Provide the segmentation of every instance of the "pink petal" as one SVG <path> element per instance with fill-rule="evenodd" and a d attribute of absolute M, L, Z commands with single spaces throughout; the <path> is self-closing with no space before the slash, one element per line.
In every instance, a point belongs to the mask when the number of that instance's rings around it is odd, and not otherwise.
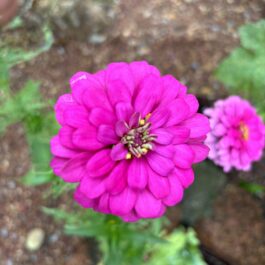
<path fill-rule="evenodd" d="M 173 206 L 180 202 L 182 200 L 183 196 L 183 188 L 180 182 L 176 176 L 177 175 L 171 174 L 168 179 L 170 184 L 170 191 L 169 195 L 165 198 L 163 199 L 163 203 L 167 205 L 168 206 Z"/>
<path fill-rule="evenodd" d="M 175 152 L 174 161 L 175 165 L 181 168 L 190 168 L 194 160 L 195 156 L 193 151 L 189 145 L 185 144 L 181 144 L 179 145 L 175 145 Z"/>
<path fill-rule="evenodd" d="M 109 83 L 108 82 L 107 88 L 108 98 L 109 98 L 112 105 L 113 106 L 114 106 L 119 102 L 131 103 L 131 94 L 129 89 L 127 85 L 120 80 L 116 80 Z"/>
<path fill-rule="evenodd" d="M 169 110 L 168 110 L 164 108 L 160 110 L 157 110 L 153 113 L 148 121 L 149 122 L 152 124 L 152 126 L 151 124 L 152 129 L 160 128 L 161 127 L 168 121 L 170 114 Z"/>
<path fill-rule="evenodd" d="M 122 161 L 114 168 L 106 179 L 106 189 L 113 195 L 115 195 L 123 191 L 127 184 L 127 174 L 128 164 L 126 161 Z"/>
<path fill-rule="evenodd" d="M 71 108 L 71 106 L 77 106 L 77 104 L 75 100 L 73 98 L 71 94 L 65 94 L 61 96 L 60 96 L 56 103 L 54 109 L 55 107 L 55 112 L 56 120 L 57 120 L 59 124 L 64 125 L 65 123 L 63 114 L 64 112 L 67 108 Z"/>
<path fill-rule="evenodd" d="M 110 213 L 109 202 L 109 194 L 105 193 L 100 197 L 100 199 L 98 205 L 96 208 L 96 210 L 103 213 L 108 214 Z"/>
<path fill-rule="evenodd" d="M 88 124 L 88 115 L 87 111 L 84 107 L 80 106 L 72 106 L 72 107 L 65 110 L 64 113 L 64 119 L 66 124 L 73 127 L 78 128 Z"/>
<path fill-rule="evenodd" d="M 156 144 L 153 150 L 155 152 L 159 154 L 160 155 L 164 156 L 164 157 L 173 159 L 175 153 L 175 149 L 173 145 L 162 145 Z"/>
<path fill-rule="evenodd" d="M 100 196 L 104 193 L 106 189 L 105 186 L 105 181 L 101 179 L 94 179 L 86 176 L 82 178 L 79 186 L 80 192 L 84 194 L 87 198 L 92 199 L 98 198 Z"/>
<path fill-rule="evenodd" d="M 122 192 L 116 195 L 110 196 L 110 209 L 112 214 L 119 215 L 125 215 L 129 213 L 133 208 L 134 207 L 137 196 L 136 192 L 129 188 L 125 188 Z"/>
<path fill-rule="evenodd" d="M 137 213 L 137 215 L 141 217 L 142 218 L 154 218 L 158 217 L 161 211 L 162 203 L 161 201 L 156 199 L 149 191 L 145 190 L 139 194 L 139 195 L 135 205 L 135 209 Z"/>
<path fill-rule="evenodd" d="M 199 103 L 197 99 L 194 95 L 190 94 L 186 94 L 188 95 L 185 95 L 184 99 L 185 101 L 188 105 L 190 110 L 189 113 L 188 117 L 191 117 L 192 116 L 198 111 L 199 107 Z"/>
<path fill-rule="evenodd" d="M 189 145 L 193 151 L 195 155 L 193 163 L 197 163 L 201 162 L 207 158 L 209 151 L 209 147 L 205 146 L 207 145 L 201 144 L 197 143 L 199 144 L 189 144 Z"/>
<path fill-rule="evenodd" d="M 74 198 L 82 207 L 87 208 L 93 208 L 95 205 L 95 200 L 91 199 L 88 199 L 81 191 L 80 193 L 80 189 L 79 187 L 75 190 L 74 194 Z"/>
<path fill-rule="evenodd" d="M 121 120 L 117 122 L 115 128 L 116 134 L 121 137 L 122 137 L 128 132 L 129 128 L 127 124 L 126 125 L 125 121 L 121 121 Z"/>
<path fill-rule="evenodd" d="M 174 166 L 174 165 L 171 159 L 166 158 L 154 152 L 149 152 L 151 153 L 147 154 L 147 159 L 150 166 L 155 172 L 162 176 L 168 176 L 169 173 L 173 170 Z"/>
<path fill-rule="evenodd" d="M 188 141 L 190 134 L 190 129 L 184 127 L 176 126 L 171 126 L 173 127 L 168 127 L 167 130 L 169 132 L 173 135 L 173 139 L 172 144 L 179 144 L 186 143 Z"/>
<path fill-rule="evenodd" d="M 116 134 L 113 127 L 109 125 L 100 125 L 98 129 L 98 131 L 97 140 L 106 145 L 115 144 L 119 141 L 119 139 Z"/>
<path fill-rule="evenodd" d="M 167 145 L 171 143 L 173 139 L 173 135 L 168 131 L 166 130 L 168 129 L 159 128 L 161 129 L 156 129 L 151 131 L 152 134 L 156 135 L 155 142 L 163 145 Z"/>
<path fill-rule="evenodd" d="M 126 158 L 126 154 L 128 153 L 128 149 L 123 145 L 125 144 L 119 143 L 118 144 L 114 146 L 111 150 L 111 154 L 110 155 L 113 161 L 115 161 L 122 160 Z"/>
<path fill-rule="evenodd" d="M 209 121 L 207 117 L 199 113 L 195 114 L 195 115 L 181 123 L 181 126 L 185 127 L 190 129 L 190 137 L 193 138 L 194 138 L 206 135 L 210 130 L 210 128 Z"/>
<path fill-rule="evenodd" d="M 73 134 L 75 130 L 72 127 L 68 126 L 63 126 L 59 131 L 59 136 L 61 144 L 66 147 L 74 149 L 75 147 L 72 141 Z"/>
<path fill-rule="evenodd" d="M 108 111 L 101 108 L 95 108 L 91 110 L 89 117 L 89 121 L 94 125 L 97 127 L 103 124 L 114 125 L 116 120 L 116 118 L 113 112 Z"/>
<path fill-rule="evenodd" d="M 181 98 L 178 98 L 176 99 L 167 105 L 168 110 L 170 110 L 170 116 L 167 122 L 167 126 L 171 126 L 176 125 L 183 121 L 188 117 L 189 113 L 189 107 L 185 101 Z"/>
<path fill-rule="evenodd" d="M 121 102 L 119 103 L 117 103 L 115 107 L 116 115 L 116 116 L 119 121 L 124 121 L 129 122 L 129 120 L 131 116 L 133 113 L 133 109 L 131 105 L 131 103 L 127 103 Z"/>
<path fill-rule="evenodd" d="M 128 171 L 128 184 L 131 188 L 140 189 L 144 189 L 147 184 L 148 176 L 148 167 L 149 167 L 146 160 L 142 158 L 140 159 L 139 159 L 136 158 L 131 161 Z"/>
<path fill-rule="evenodd" d="M 59 136 L 57 135 L 52 138 L 50 142 L 51 148 L 51 153 L 56 156 L 64 158 L 71 158 L 75 155 L 78 154 L 77 152 L 73 150 L 63 146 L 60 142 Z"/>
<path fill-rule="evenodd" d="M 91 158 L 88 162 L 87 165 L 87 171 L 89 176 L 92 177 L 101 177 L 111 171 L 115 164 L 115 162 L 111 159 L 110 154 L 110 149 L 106 149 L 98 152 L 94 155 Z"/>
<path fill-rule="evenodd" d="M 172 101 L 177 97 L 179 91 L 179 87 L 180 85 L 179 81 L 175 79 L 172 75 L 167 75 L 162 77 L 163 88 L 163 92 L 162 101 L 163 105 L 166 104 L 167 104 Z"/>
<path fill-rule="evenodd" d="M 53 170 L 54 174 L 58 176 L 61 174 L 61 170 L 66 162 L 68 161 L 68 159 L 57 157 L 53 157 L 51 161 L 50 166 Z"/>
<path fill-rule="evenodd" d="M 78 129 L 74 132 L 72 140 L 75 146 L 81 149 L 88 150 L 97 150 L 103 147 L 104 145 L 97 140 L 97 132 L 96 128 L 90 125 L 86 126 L 82 126 L 84 127 Z"/>
<path fill-rule="evenodd" d="M 135 112 L 137 113 L 134 113 L 131 117 L 129 121 L 129 127 L 132 128 L 137 127 L 139 124 L 140 116 L 141 116 L 139 112 Z"/>
<path fill-rule="evenodd" d="M 132 210 L 130 213 L 125 215 L 121 216 L 122 220 L 126 222 L 135 222 L 139 220 L 139 218 Z"/>
<path fill-rule="evenodd" d="M 63 168 L 61 170 L 61 174 L 60 174 L 63 180 L 67 182 L 79 182 L 84 175 L 86 171 L 86 165 L 91 156 L 90 154 L 84 153 L 80 153 L 73 158 L 69 160 L 65 164 Z"/>
<path fill-rule="evenodd" d="M 192 168 L 187 169 L 183 169 L 175 167 L 174 173 L 178 178 L 184 188 L 188 188 L 194 181 L 194 173 L 192 169 Z"/>
<path fill-rule="evenodd" d="M 149 189 L 154 196 L 158 199 L 160 199 L 164 198 L 169 194 L 170 188 L 168 178 L 163 177 L 158 174 L 151 169 L 150 169 L 148 173 L 149 173 L 148 181 L 148 185 Z"/>

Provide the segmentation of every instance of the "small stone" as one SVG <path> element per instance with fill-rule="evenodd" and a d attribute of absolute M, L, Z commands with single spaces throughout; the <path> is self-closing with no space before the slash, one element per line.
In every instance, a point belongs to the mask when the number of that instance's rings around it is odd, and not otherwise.
<path fill-rule="evenodd" d="M 99 34 L 94 34 L 90 36 L 89 41 L 90 43 L 95 44 L 100 44 L 104 42 L 105 42 L 106 38 L 106 36 Z"/>
<path fill-rule="evenodd" d="M 38 228 L 33 228 L 35 229 L 30 230 L 27 236 L 25 246 L 27 250 L 31 251 L 35 251 L 39 249 L 42 245 L 44 241 L 45 235 L 44 231 L 42 229 Z"/>
<path fill-rule="evenodd" d="M 0 233 L 1 237 L 5 238 L 8 237 L 9 232 L 8 231 L 6 228 L 2 228 L 0 231 Z"/>

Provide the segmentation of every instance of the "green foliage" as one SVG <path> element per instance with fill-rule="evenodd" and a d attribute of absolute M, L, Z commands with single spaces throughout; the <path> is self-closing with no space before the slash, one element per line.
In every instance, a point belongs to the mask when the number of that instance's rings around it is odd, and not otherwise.
<path fill-rule="evenodd" d="M 154 247 L 151 247 L 151 255 L 150 259 L 145 263 L 148 265 L 206 265 L 202 258 L 199 248 L 198 249 L 199 244 L 199 240 L 197 239 L 195 231 L 190 227 L 186 232 L 184 228 L 178 228 L 170 234 L 165 237 L 167 244 L 158 245 Z"/>
<path fill-rule="evenodd" d="M 262 198 L 265 194 L 265 187 L 261 185 L 253 183 L 250 183 L 245 181 L 241 181 L 239 186 L 243 189 L 252 194 L 260 198 Z"/>
<path fill-rule="evenodd" d="M 264 76 L 265 70 L 265 20 L 258 21 L 259 22 L 242 26 L 239 30 L 241 45 L 232 52 L 229 57 L 223 60 L 217 69 L 216 74 L 217 79 L 222 82 L 230 89 L 231 93 L 238 94 L 252 101 L 259 109 L 261 113 L 265 113 L 265 80 Z"/>

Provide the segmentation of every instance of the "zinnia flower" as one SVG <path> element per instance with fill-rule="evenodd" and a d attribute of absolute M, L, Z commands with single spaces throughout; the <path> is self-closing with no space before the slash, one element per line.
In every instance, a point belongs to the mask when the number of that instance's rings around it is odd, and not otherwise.
<path fill-rule="evenodd" d="M 213 108 L 206 109 L 204 113 L 210 117 L 210 123 L 212 130 L 208 133 L 206 143 L 210 147 L 209 158 L 213 160 L 215 163 L 223 168 L 225 172 L 229 172 L 233 167 L 238 170 L 242 170 L 246 171 L 251 169 L 252 162 L 261 159 L 265 141 L 265 128 L 261 118 L 257 114 L 255 109 L 248 101 L 244 100 L 238 96 L 231 96 L 224 100 L 219 100 L 214 104 Z"/>
<path fill-rule="evenodd" d="M 135 221 L 141 218 L 153 218 L 160 217 L 164 212 L 167 206 L 173 206 L 182 200 L 183 192 L 194 180 L 192 165 L 205 159 L 208 154 L 208 148 L 203 143 L 210 128 L 208 118 L 202 114 L 198 114 L 198 102 L 194 95 L 187 94 L 187 88 L 170 75 L 160 76 L 158 69 L 145 62 L 133 62 L 129 63 L 111 63 L 106 69 L 93 74 L 79 72 L 70 79 L 71 94 L 62 95 L 58 100 L 55 106 L 56 118 L 62 127 L 57 135 L 51 141 L 51 151 L 54 156 L 51 165 L 55 173 L 67 182 L 75 182 L 79 183 L 74 196 L 75 200 L 84 207 L 92 208 L 96 211 L 119 216 L 126 221 Z"/>

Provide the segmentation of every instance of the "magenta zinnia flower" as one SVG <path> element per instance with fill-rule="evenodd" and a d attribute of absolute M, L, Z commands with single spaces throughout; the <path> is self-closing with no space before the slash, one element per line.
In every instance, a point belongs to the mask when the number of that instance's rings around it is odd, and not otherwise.
<path fill-rule="evenodd" d="M 206 109 L 204 113 L 210 117 L 210 123 L 212 130 L 208 133 L 206 143 L 210 147 L 209 158 L 213 160 L 215 163 L 223 168 L 225 172 L 230 171 L 233 167 L 238 170 L 244 170 L 246 171 L 251 169 L 251 163 L 260 159 L 261 158 L 265 140 L 265 128 L 261 118 L 257 114 L 255 108 L 247 101 L 242 99 L 238 96 L 231 96 L 224 100 L 219 100 L 215 103 L 213 108 Z"/>
<path fill-rule="evenodd" d="M 205 159 L 208 154 L 208 148 L 202 143 L 209 129 L 209 120 L 203 115 L 198 113 L 198 102 L 194 95 L 187 94 L 187 88 L 170 75 L 160 76 L 159 70 L 145 62 L 134 62 L 129 64 L 125 63 L 111 63 L 106 69 L 93 74 L 79 72 L 70 79 L 71 93 L 61 96 L 55 106 L 57 120 L 62 127 L 57 135 L 51 141 L 51 151 L 54 157 L 51 163 L 54 173 L 60 176 L 66 182 L 79 182 L 74 196 L 75 200 L 84 207 L 91 208 L 100 212 L 119 216 L 126 221 L 133 221 L 143 218 L 154 218 L 162 216 L 166 207 L 175 205 L 182 200 L 184 190 L 193 182 L 194 176 L 192 165 Z"/>

